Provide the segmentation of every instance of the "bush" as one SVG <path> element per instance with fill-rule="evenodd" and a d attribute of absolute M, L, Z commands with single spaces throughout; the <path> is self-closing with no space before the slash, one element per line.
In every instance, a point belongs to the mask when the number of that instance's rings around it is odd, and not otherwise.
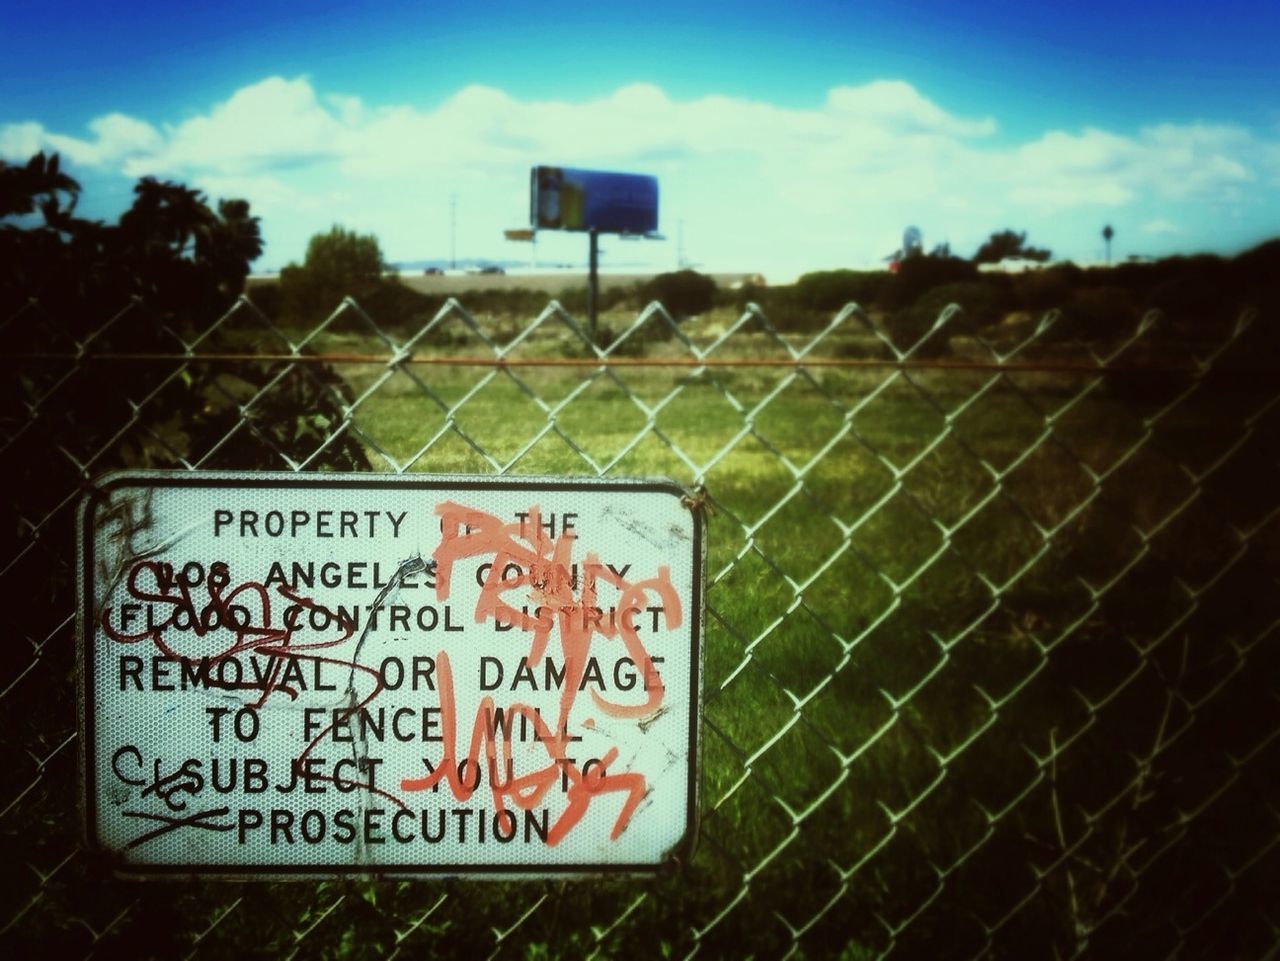
<path fill-rule="evenodd" d="M 1123 286 L 1099 286 L 1078 289 L 1064 310 L 1067 330 L 1078 337 L 1087 338 L 1105 337 L 1110 338 L 1124 337 L 1133 334 L 1138 317 L 1132 293 Z"/>
<path fill-rule="evenodd" d="M 1011 293 L 1007 285 L 996 280 L 951 282 L 925 292 L 917 301 L 917 305 L 934 312 L 934 317 L 950 304 L 957 304 L 963 308 L 967 329 L 972 330 L 999 322 L 1011 305 Z"/>
<path fill-rule="evenodd" d="M 931 289 L 947 284 L 978 280 L 980 276 L 976 266 L 969 261 L 952 257 L 917 256 L 908 258 L 901 264 L 898 271 L 880 290 L 880 300 L 882 305 L 890 309 L 898 308 L 915 303 L 922 294 Z"/>
<path fill-rule="evenodd" d="M 1017 277 L 1012 284 L 1018 304 L 1022 309 L 1034 312 L 1040 312 L 1056 308 L 1064 308 L 1070 301 L 1074 290 L 1080 283 L 1085 273 L 1073 264 L 1061 264 L 1042 270 L 1028 272 Z"/>
<path fill-rule="evenodd" d="M 1171 277 L 1157 284 L 1147 293 L 1146 302 L 1149 307 L 1158 308 L 1173 320 L 1200 323 L 1223 319 L 1225 314 L 1234 313 L 1237 292 L 1233 289 L 1224 288 L 1222 271 L 1191 268 L 1184 274 Z"/>
<path fill-rule="evenodd" d="M 517 317 L 530 320 L 539 315 L 552 299 L 544 292 L 539 292 L 526 288 L 515 288 L 505 289 L 497 288 L 481 289 L 473 288 L 452 295 L 468 312 L 475 314 L 485 314 Z"/>
<path fill-rule="evenodd" d="M 640 287 L 641 298 L 646 302 L 659 301 L 676 319 L 700 315 L 713 307 L 717 286 L 712 278 L 692 270 L 682 270 L 677 272 L 658 274 Z"/>
<path fill-rule="evenodd" d="M 1241 290 L 1256 306 L 1275 305 L 1278 293 L 1275 278 L 1280 275 L 1280 238 L 1263 243 L 1236 257 L 1229 266 L 1233 285 Z"/>
<path fill-rule="evenodd" d="M 744 312 L 748 304 L 753 303 L 761 309 L 771 325 L 779 332 L 808 333 L 820 331 L 829 325 L 833 315 L 833 311 L 813 309 L 802 304 L 793 285 L 768 286 L 748 284 L 732 292 L 735 296 L 732 301 L 739 313 Z"/>
<path fill-rule="evenodd" d="M 933 328 L 936 321 L 949 306 L 954 304 L 962 308 L 962 313 L 952 316 L 944 329 L 936 334 L 918 350 L 916 356 L 938 356 L 948 351 L 950 338 L 958 334 L 971 334 L 979 328 L 999 322 L 1010 305 L 1013 294 L 1004 278 L 962 281 L 943 284 L 925 291 L 910 307 L 899 310 L 892 315 L 889 326 L 891 338 L 900 351 L 908 349 Z"/>
<path fill-rule="evenodd" d="M 440 309 L 447 298 L 440 294 L 426 294 L 415 291 L 400 283 L 383 283 L 358 303 L 379 326 L 417 329 L 430 320 Z"/>
<path fill-rule="evenodd" d="M 912 306 L 895 311 L 889 318 L 889 331 L 890 338 L 899 351 L 907 351 L 930 331 L 946 306 L 939 307 L 923 299 Z M 953 318 L 944 330 L 937 333 L 916 351 L 915 357 L 937 357 L 950 351 L 949 339 L 951 335 L 957 332 L 957 324 L 963 324 L 963 315 Z"/>
<path fill-rule="evenodd" d="M 646 355 L 650 346 L 671 341 L 675 336 L 675 331 L 663 318 L 655 316 L 651 318 L 612 351 L 612 356 L 634 357 Z M 596 333 L 596 343 L 602 348 L 608 348 L 623 332 L 630 325 L 625 323 L 615 327 L 611 325 L 600 325 Z"/>
<path fill-rule="evenodd" d="M 754 303 L 765 309 L 765 303 L 777 299 L 782 288 L 771 288 L 764 285 L 748 282 L 735 289 L 721 292 L 717 299 L 719 304 L 723 306 L 731 306 L 740 312 L 745 309 L 748 304 Z M 788 292 L 792 288 L 785 288 Z"/>
<path fill-rule="evenodd" d="M 256 283 L 249 286 L 246 293 L 252 303 L 264 314 L 270 318 L 275 319 L 280 315 L 282 304 L 282 292 L 278 282 L 273 281 L 264 283 Z"/>
<path fill-rule="evenodd" d="M 598 311 L 612 310 L 619 307 L 625 307 L 635 310 L 642 308 L 639 286 L 634 285 L 612 286 L 600 290 L 598 294 Z M 555 298 L 565 310 L 572 314 L 585 316 L 587 308 L 587 287 L 583 285 L 564 288 Z M 539 296 L 543 297 L 542 308 L 546 305 L 545 295 L 539 295 L 535 292 L 529 292 L 535 297 Z"/>
<path fill-rule="evenodd" d="M 1140 297 L 1155 284 L 1156 266 L 1150 263 L 1134 262 L 1124 262 L 1108 269 L 1093 269 L 1082 272 L 1086 282 L 1092 284 L 1124 287 Z"/>
<path fill-rule="evenodd" d="M 796 300 L 806 308 L 828 312 L 836 312 L 851 302 L 866 307 L 874 303 L 893 276 L 886 271 L 831 270 L 809 273 L 800 277 L 793 289 Z"/>
<path fill-rule="evenodd" d="M 1272 357 L 1280 347 L 1280 332 L 1276 331 L 1280 323 L 1280 286 L 1274 279 L 1280 275 L 1280 239 L 1266 242 L 1238 256 L 1230 265 L 1231 283 L 1237 294 L 1240 307 L 1254 307 L 1261 312 L 1263 322 L 1269 329 L 1268 341 Z"/>

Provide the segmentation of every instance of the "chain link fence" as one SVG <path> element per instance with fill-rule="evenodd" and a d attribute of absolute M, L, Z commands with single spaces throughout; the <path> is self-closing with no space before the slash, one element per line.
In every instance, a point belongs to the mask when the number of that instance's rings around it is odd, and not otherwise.
<path fill-rule="evenodd" d="M 1227 325 L 1179 329 L 1155 313 L 1118 337 L 1078 341 L 1057 312 L 973 332 L 953 307 L 915 344 L 902 344 L 852 304 L 810 334 L 786 333 L 753 304 L 733 321 L 678 323 L 656 304 L 607 333 L 602 347 L 556 302 L 526 325 L 471 313 L 454 300 L 420 326 L 384 326 L 350 299 L 312 329 L 285 329 L 245 299 L 207 328 L 193 330 L 136 303 L 84 334 L 65 329 L 33 302 L 0 327 L 7 359 L 0 449 L 10 505 L 0 556 L 6 640 L 0 700 L 7 752 L 0 791 L 4 856 L 3 941 L 60 957 L 406 957 L 1271 958 L 1280 940 L 1280 528 L 1280 399 L 1274 319 L 1246 312 Z M 78 832 L 73 513 L 87 479 L 119 466 L 196 470 L 349 470 L 670 477 L 705 494 L 708 534 L 698 845 L 690 861 L 659 877 L 539 881 L 336 879 L 320 882 L 120 881 L 81 847 Z"/>

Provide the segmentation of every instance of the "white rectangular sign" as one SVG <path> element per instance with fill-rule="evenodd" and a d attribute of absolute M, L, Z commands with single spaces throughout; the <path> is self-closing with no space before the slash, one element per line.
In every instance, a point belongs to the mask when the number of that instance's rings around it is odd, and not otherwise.
<path fill-rule="evenodd" d="M 697 506 L 670 482 L 327 474 L 117 473 L 100 479 L 82 503 L 79 523 L 81 752 L 87 841 L 129 874 L 214 873 L 245 875 L 560 873 L 652 870 L 688 854 L 695 822 L 703 535 Z"/>

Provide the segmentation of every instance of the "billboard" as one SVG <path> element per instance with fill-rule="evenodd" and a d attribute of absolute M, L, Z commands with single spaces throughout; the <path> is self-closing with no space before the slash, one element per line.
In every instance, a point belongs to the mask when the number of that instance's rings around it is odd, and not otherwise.
<path fill-rule="evenodd" d="M 646 234 L 656 232 L 658 225 L 658 185 L 655 176 L 587 170 L 566 167 L 536 166 L 531 170 L 531 199 L 530 222 L 534 229 L 553 229 L 575 231 L 595 230 L 601 233 Z"/>
<path fill-rule="evenodd" d="M 345 873 L 550 875 L 652 871 L 689 852 L 695 821 L 703 541 L 700 516 L 681 489 L 668 481 L 306 474 L 136 472 L 100 477 L 82 503 L 79 523 L 81 752 L 86 841 L 126 875 L 328 876 Z"/>

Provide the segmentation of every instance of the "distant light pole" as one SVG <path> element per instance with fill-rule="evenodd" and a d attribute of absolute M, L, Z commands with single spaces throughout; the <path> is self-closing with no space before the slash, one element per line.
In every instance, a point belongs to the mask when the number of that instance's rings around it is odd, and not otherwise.
<path fill-rule="evenodd" d="M 1102 233 L 1106 246 L 1106 260 L 1108 267 L 1111 262 L 1111 242 L 1114 235 L 1114 230 L 1109 224 L 1104 227 Z"/>
<path fill-rule="evenodd" d="M 450 220 L 451 242 L 451 252 L 450 265 L 451 269 L 456 269 L 456 212 L 457 198 L 456 193 L 451 193 L 450 202 Z"/>

